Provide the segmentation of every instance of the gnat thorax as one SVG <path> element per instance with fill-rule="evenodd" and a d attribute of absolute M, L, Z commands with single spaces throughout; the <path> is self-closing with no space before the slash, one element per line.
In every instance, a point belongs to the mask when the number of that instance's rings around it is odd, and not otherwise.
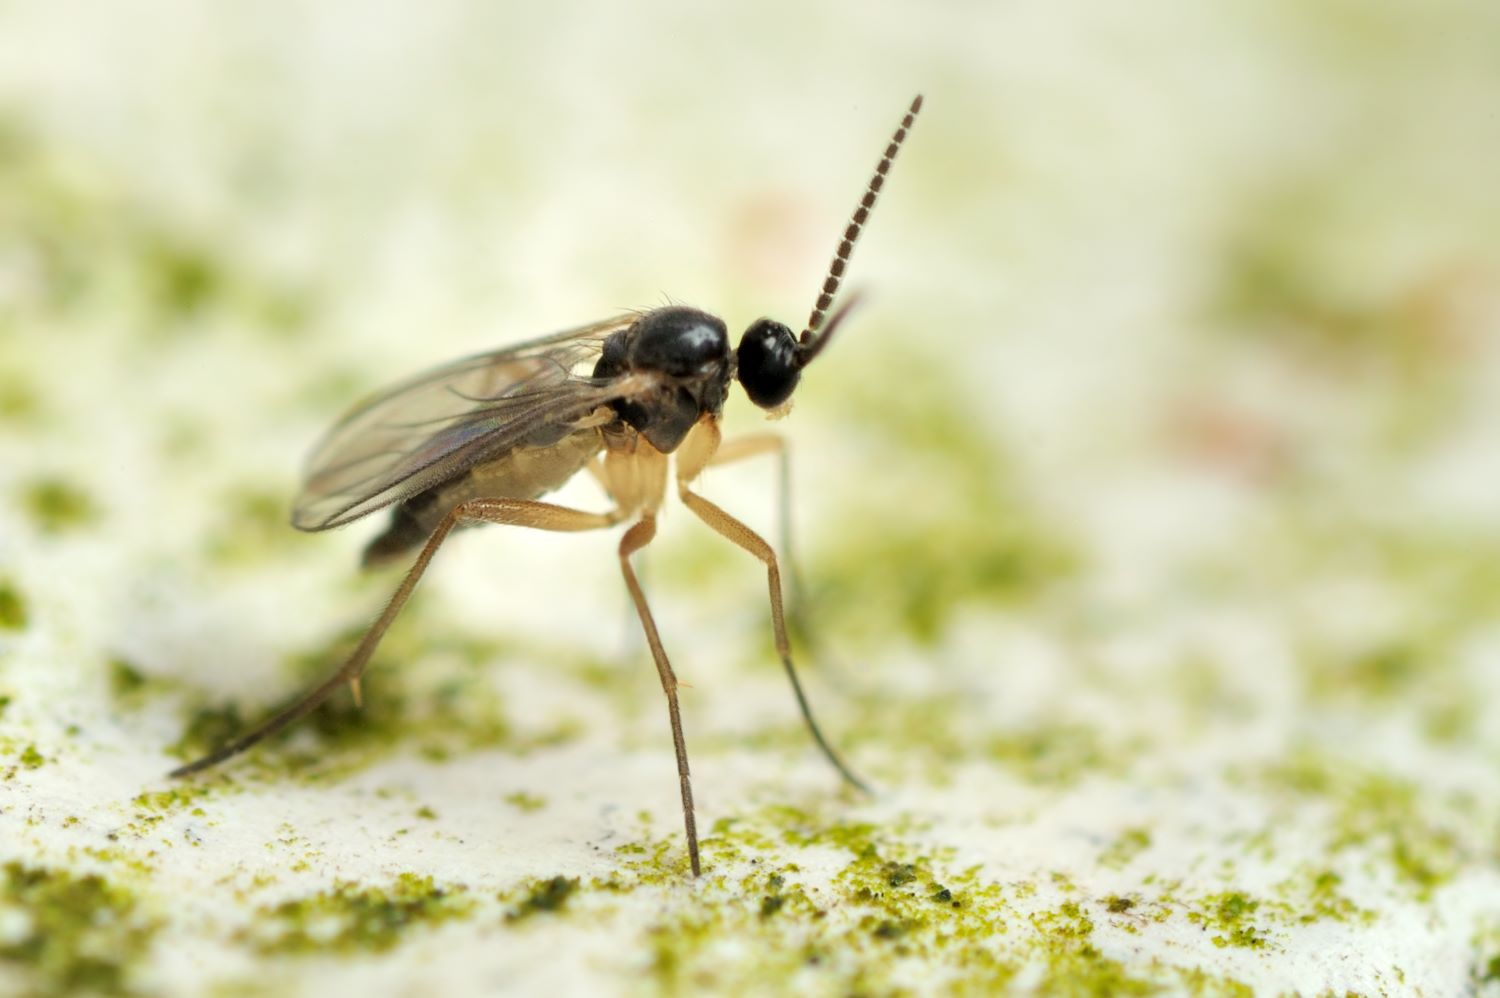
<path fill-rule="evenodd" d="M 703 311 L 680 305 L 651 310 L 626 329 L 609 336 L 593 372 L 595 378 L 613 378 L 625 375 L 656 375 L 644 390 L 610 403 L 622 420 L 643 435 L 658 450 L 666 454 L 676 449 L 696 422 L 705 414 L 717 415 L 722 409 L 731 375 L 731 359 L 728 334 L 723 321 Z"/>

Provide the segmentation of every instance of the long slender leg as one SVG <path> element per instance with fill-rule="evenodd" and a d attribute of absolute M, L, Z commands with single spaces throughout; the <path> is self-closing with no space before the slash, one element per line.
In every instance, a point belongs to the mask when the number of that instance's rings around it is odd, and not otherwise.
<path fill-rule="evenodd" d="M 773 431 L 734 437 L 722 442 L 705 466 L 723 465 L 767 454 L 775 454 L 778 465 L 778 556 L 789 583 L 786 601 L 786 615 L 790 631 L 801 639 L 811 657 L 821 668 L 825 676 L 840 689 L 849 689 L 851 673 L 847 665 L 823 640 L 823 634 L 810 622 L 813 613 L 811 592 L 800 569 L 800 560 L 794 547 L 790 498 L 791 488 L 790 445 L 784 436 Z"/>
<path fill-rule="evenodd" d="M 172 771 L 171 776 L 182 777 L 207 769 L 242 752 L 309 713 L 345 684 L 350 684 L 358 698 L 358 681 L 385 632 L 404 606 L 439 547 L 455 526 L 461 523 L 479 521 L 530 527 L 544 530 L 569 532 L 605 528 L 619 522 L 622 517 L 618 512 L 593 513 L 535 501 L 500 498 L 478 498 L 459 504 L 438 524 L 383 611 L 346 662 L 323 682 L 300 699 L 257 727 L 206 756 Z"/>
<path fill-rule="evenodd" d="M 672 669 L 641 587 L 630 562 L 631 555 L 643 548 L 653 539 L 656 529 L 655 516 L 648 514 L 626 532 L 620 543 L 619 556 L 623 575 L 645 632 L 667 701 L 671 729 L 680 783 L 680 789 L 691 868 L 694 877 L 700 875 L 700 861 L 687 753 L 681 721 L 677 690 L 678 682 Z"/>
<path fill-rule="evenodd" d="M 793 689 L 804 719 L 813 738 L 828 760 L 850 784 L 869 793 L 869 787 L 848 768 L 823 735 L 814 717 L 793 665 L 785 622 L 779 569 L 774 551 L 766 541 L 747 526 L 710 501 L 690 491 L 684 483 L 679 483 L 679 493 L 684 504 L 711 528 L 764 563 L 767 570 L 775 645 Z"/>
<path fill-rule="evenodd" d="M 786 565 L 791 597 L 787 600 L 788 614 L 799 631 L 806 633 L 805 621 L 800 611 L 806 602 L 808 593 L 794 550 L 790 497 L 791 489 L 791 474 L 789 444 L 781 434 L 766 432 L 735 437 L 723 442 L 708 462 L 708 466 L 726 465 L 766 454 L 775 454 L 778 466 L 778 534 L 781 561 Z"/>

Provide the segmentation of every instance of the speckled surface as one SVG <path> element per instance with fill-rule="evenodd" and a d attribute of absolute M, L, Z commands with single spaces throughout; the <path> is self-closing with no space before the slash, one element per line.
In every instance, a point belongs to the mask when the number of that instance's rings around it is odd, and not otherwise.
<path fill-rule="evenodd" d="M 0 994 L 558 993 L 1500 995 L 1500 215 L 1493 4 L 1291 4 L 870 7 L 497 11 L 478 3 L 209 6 L 161 0 L 114 12 L 61 5 L 0 5 Z M 840 226 L 900 109 L 919 88 L 929 101 L 851 269 L 869 301 L 807 382 L 789 419 L 807 626 L 798 652 L 825 727 L 878 792 L 846 790 L 810 746 L 771 650 L 761 571 L 674 509 L 644 566 L 647 586 L 681 679 L 706 871 L 689 878 L 661 694 L 614 567 L 614 538 L 486 530 L 454 540 L 377 656 L 360 711 L 343 697 L 259 751 L 189 783 L 164 776 L 327 672 L 396 582 L 353 568 L 374 523 L 308 536 L 284 526 L 300 459 L 321 430 L 365 391 L 449 358 L 668 298 L 716 310 L 736 329 L 762 313 L 800 322 Z M 751 464 L 709 475 L 703 491 L 774 535 L 774 467 Z M 735 396 L 730 429 L 761 426 Z"/>

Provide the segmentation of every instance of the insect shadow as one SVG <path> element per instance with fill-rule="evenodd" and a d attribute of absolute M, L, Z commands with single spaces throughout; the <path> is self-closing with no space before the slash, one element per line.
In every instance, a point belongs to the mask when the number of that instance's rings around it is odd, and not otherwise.
<path fill-rule="evenodd" d="M 854 295 L 830 313 L 857 240 L 923 102 L 918 94 L 895 130 L 847 226 L 801 336 L 777 321 L 760 317 L 748 327 L 733 351 L 724 321 L 699 309 L 676 305 L 625 314 L 442 366 L 397 384 L 355 408 L 330 430 L 310 456 L 291 524 L 304 531 L 325 531 L 393 506 L 388 526 L 364 551 L 364 566 L 379 565 L 415 552 L 415 558 L 384 610 L 340 668 L 310 692 L 252 730 L 170 775 L 184 777 L 229 759 L 309 713 L 345 684 L 360 702 L 360 678 L 383 635 L 405 604 L 439 547 L 456 528 L 493 522 L 564 533 L 602 529 L 631 521 L 618 546 L 619 564 L 647 640 L 667 702 L 691 867 L 695 877 L 701 870 L 687 753 L 680 716 L 676 678 L 631 561 L 656 535 L 656 518 L 671 481 L 682 503 L 712 529 L 765 564 L 775 644 L 807 728 L 823 754 L 849 784 L 867 789 L 828 742 L 814 717 L 791 659 L 779 561 L 770 544 L 738 519 L 691 489 L 704 468 L 769 453 L 787 459 L 784 438 L 768 433 L 721 441 L 720 418 L 731 383 L 736 380 L 752 403 L 774 415 L 784 411 L 806 367 L 822 352 L 856 303 Z M 539 501 L 583 471 L 595 478 L 614 505 L 602 513 Z"/>

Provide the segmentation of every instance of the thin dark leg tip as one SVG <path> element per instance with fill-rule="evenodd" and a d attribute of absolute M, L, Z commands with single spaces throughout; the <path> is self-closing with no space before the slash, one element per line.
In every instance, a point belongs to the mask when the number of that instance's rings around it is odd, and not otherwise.
<path fill-rule="evenodd" d="M 856 775 L 837 757 L 825 749 L 829 758 L 845 782 L 854 789 L 870 797 L 877 796 L 871 785 Z"/>
<path fill-rule="evenodd" d="M 203 759 L 199 759 L 192 762 L 180 766 L 174 769 L 167 774 L 169 778 L 176 779 L 184 778 L 192 775 L 208 767 L 211 764 Z"/>
<path fill-rule="evenodd" d="M 167 774 L 169 778 L 180 779 L 192 776 L 211 768 L 223 760 L 219 755 L 215 755 L 199 759 L 174 769 Z"/>

